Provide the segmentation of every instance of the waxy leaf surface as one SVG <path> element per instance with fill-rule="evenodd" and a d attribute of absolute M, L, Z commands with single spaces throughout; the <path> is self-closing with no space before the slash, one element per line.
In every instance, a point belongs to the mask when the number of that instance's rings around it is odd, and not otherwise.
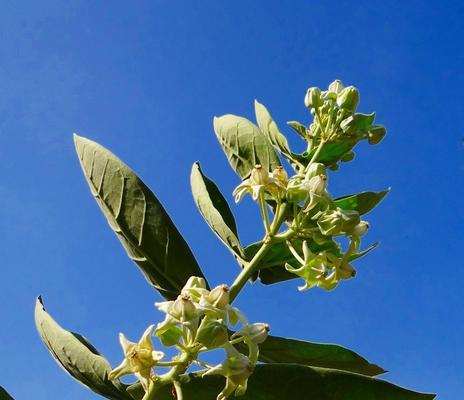
<path fill-rule="evenodd" d="M 230 164 L 236 173 L 243 179 L 249 176 L 253 168 L 256 164 L 260 164 L 266 171 L 271 171 L 276 167 L 280 165 L 280 161 L 271 143 L 258 127 L 248 120 L 242 117 L 237 116 L 230 114 L 214 118 L 214 129 L 217 137 L 227 157 Z"/>
<path fill-rule="evenodd" d="M 108 375 L 112 368 L 108 361 L 82 336 L 76 333 L 70 332 L 59 326 L 45 310 L 40 296 L 36 301 L 35 314 L 35 320 L 38 331 L 42 340 L 52 355 L 63 369 L 67 372 L 80 383 L 86 386 L 96 393 L 113 400 L 132 400 L 132 398 L 126 391 L 126 385 L 122 384 L 119 380 L 111 381 L 108 379 Z"/>
<path fill-rule="evenodd" d="M 238 236 L 236 222 L 231 210 L 226 200 L 214 182 L 204 175 L 198 162 L 193 164 L 190 178 L 192 193 L 196 204 L 200 212 L 210 227 L 220 239 L 235 255 L 242 256 L 242 248 Z"/>
<path fill-rule="evenodd" d="M 334 200 L 334 203 L 339 207 L 346 210 L 353 210 L 358 211 L 361 216 L 367 213 L 377 206 L 389 192 L 391 190 L 389 189 L 379 192 L 363 192 L 358 194 L 354 194 L 341 197 Z"/>
<path fill-rule="evenodd" d="M 297 399 L 312 400 L 433 400 L 436 395 L 419 393 L 405 389 L 382 380 L 348 372 L 330 369 L 303 366 L 295 364 L 263 364 L 256 367 L 248 382 L 248 388 L 246 392 L 240 399 L 245 400 L 293 400 Z M 206 376 L 201 379 L 201 373 L 186 375 L 181 378 L 184 400 L 215 400 L 218 394 L 224 386 L 225 380 L 222 376 Z M 166 385 L 157 394 L 156 400 L 172 400 L 172 387 Z"/>
<path fill-rule="evenodd" d="M 0 400 L 14 400 L 14 399 L 4 388 L 0 386 Z"/>
<path fill-rule="evenodd" d="M 150 284 L 154 287 L 167 299 L 175 299 L 190 276 L 204 277 L 189 247 L 157 198 L 133 171 L 113 154 L 97 143 L 82 137 L 75 135 L 76 150 L 84 173 L 92 193 L 111 227 L 123 245 L 128 255 L 139 267 Z"/>
<path fill-rule="evenodd" d="M 308 366 L 328 368 L 336 369 L 358 373 L 363 375 L 374 376 L 387 372 L 378 366 L 370 363 L 365 359 L 356 353 L 339 345 L 318 343 L 286 338 L 272 336 L 268 336 L 265 342 L 259 345 L 260 353 L 260 361 L 267 363 L 294 363 Z"/>

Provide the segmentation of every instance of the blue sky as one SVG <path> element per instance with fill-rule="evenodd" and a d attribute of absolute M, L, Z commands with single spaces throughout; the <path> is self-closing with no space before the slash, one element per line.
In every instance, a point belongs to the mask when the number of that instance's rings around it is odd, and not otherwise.
<path fill-rule="evenodd" d="M 163 318 L 152 304 L 160 299 L 126 256 L 94 202 L 81 173 L 73 148 L 72 131 L 102 143 L 129 164 L 158 195 L 192 248 L 212 284 L 232 282 L 239 268 L 199 216 L 190 194 L 189 175 L 191 164 L 199 158 L 205 171 L 228 195 L 238 183 L 213 135 L 212 117 L 230 112 L 252 118 L 254 97 L 267 106 L 284 132 L 286 120 L 310 121 L 302 102 L 307 86 L 325 86 L 337 77 L 361 90 L 360 112 L 377 111 L 377 118 L 390 132 L 380 147 L 359 146 L 356 160 L 331 177 L 330 190 L 335 195 L 393 187 L 386 201 L 368 216 L 372 227 L 365 242 L 383 241 L 377 250 L 357 263 L 358 276 L 330 293 L 315 290 L 299 294 L 296 281 L 269 287 L 249 285 L 237 303 L 252 321 L 268 321 L 274 334 L 345 345 L 390 371 L 384 378 L 413 389 L 440 393 L 440 399 L 453 399 L 462 394 L 464 345 L 462 282 L 464 133 L 461 123 L 464 61 L 462 49 L 464 6 L 458 1 L 359 2 L 206 0 L 202 1 L 135 1 L 131 2 L 3 1 L 0 19 L 0 164 L 2 169 L 0 223 L 1 246 L 0 317 L 0 383 L 17 399 L 91 399 L 99 398 L 64 374 L 41 344 L 32 319 L 35 295 L 42 294 L 49 312 L 65 327 L 84 334 L 115 365 L 122 358 L 116 334 L 121 331 L 136 340 L 148 325 Z M 243 243 L 253 242 L 263 234 L 256 208 L 249 199 L 234 209 Z"/>

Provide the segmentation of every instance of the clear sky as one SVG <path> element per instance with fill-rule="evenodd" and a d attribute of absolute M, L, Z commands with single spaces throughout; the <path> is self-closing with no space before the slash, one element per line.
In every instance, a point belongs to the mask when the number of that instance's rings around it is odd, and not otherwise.
<path fill-rule="evenodd" d="M 229 112 L 253 118 L 253 98 L 267 105 L 282 130 L 291 134 L 284 124 L 289 120 L 310 121 L 302 102 L 307 86 L 325 86 L 337 77 L 361 90 L 360 112 L 377 111 L 377 120 L 387 127 L 389 134 L 381 146 L 360 146 L 356 159 L 330 178 L 330 191 L 335 195 L 393 187 L 390 196 L 367 217 L 372 227 L 364 243 L 382 240 L 381 246 L 357 264 L 358 276 L 330 293 L 314 290 L 299 294 L 296 281 L 269 287 L 249 285 L 237 303 L 252 321 L 268 321 L 274 334 L 340 344 L 355 350 L 390 371 L 384 378 L 413 389 L 440 393 L 440 399 L 459 399 L 462 395 L 464 346 L 463 307 L 463 129 L 462 125 L 464 80 L 463 35 L 464 6 L 459 1 L 246 1 L 242 0 L 91 2 L 3 0 L 0 9 L 0 165 L 3 172 L 0 184 L 1 279 L 0 284 L 0 383 L 17 399 L 98 399 L 62 372 L 41 343 L 33 322 L 34 297 L 42 293 L 48 311 L 65 327 L 83 334 L 114 364 L 121 362 L 118 331 L 136 340 L 146 327 L 163 317 L 152 305 L 160 299 L 128 258 L 98 209 L 84 180 L 73 148 L 72 131 L 102 143 L 129 164 L 157 194 L 186 238 L 211 283 L 231 283 L 239 267 L 203 221 L 192 200 L 189 185 L 190 166 L 197 159 L 228 196 L 238 182 L 213 134 L 212 117 Z M 255 207 L 249 199 L 234 208 L 244 244 L 260 238 L 263 230 Z"/>

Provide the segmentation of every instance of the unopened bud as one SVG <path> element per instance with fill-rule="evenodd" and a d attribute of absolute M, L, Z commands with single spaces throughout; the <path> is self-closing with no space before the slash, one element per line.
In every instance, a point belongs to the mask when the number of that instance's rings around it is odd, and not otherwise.
<path fill-rule="evenodd" d="M 352 234 L 357 237 L 361 237 L 365 234 L 369 227 L 369 223 L 366 221 L 360 221 L 360 223 L 356 225 L 353 229 Z"/>
<path fill-rule="evenodd" d="M 255 344 L 261 344 L 267 339 L 270 329 L 269 325 L 265 323 L 255 323 L 253 324 L 244 326 L 241 330 L 235 333 L 232 337 L 245 337 L 248 342 L 248 340 Z"/>
<path fill-rule="evenodd" d="M 328 90 L 331 92 L 338 94 L 344 89 L 344 86 L 340 79 L 339 81 L 338 79 L 336 80 L 335 80 L 329 85 Z"/>
<path fill-rule="evenodd" d="M 357 124 L 355 118 L 352 116 L 350 116 L 346 118 L 340 123 L 340 127 L 345 135 L 350 135 L 354 134 L 357 130 Z"/>
<path fill-rule="evenodd" d="M 386 128 L 381 125 L 373 125 L 368 131 L 368 143 L 371 144 L 377 144 L 383 139 L 386 134 Z"/>
<path fill-rule="evenodd" d="M 326 173 L 326 168 L 324 164 L 320 163 L 312 163 L 309 167 L 309 168 L 306 174 L 305 175 L 305 179 L 308 180 L 317 175 L 325 175 Z"/>
<path fill-rule="evenodd" d="M 208 302 L 215 307 L 219 308 L 220 309 L 225 309 L 229 304 L 229 287 L 226 285 L 220 285 L 211 290 L 211 291 L 208 296 Z"/>
<path fill-rule="evenodd" d="M 327 186 L 327 179 L 326 175 L 321 174 L 313 177 L 310 179 L 307 185 L 308 191 L 312 193 L 317 195 L 321 195 L 324 194 Z"/>
<path fill-rule="evenodd" d="M 223 346 L 228 340 L 228 332 L 227 327 L 224 323 L 222 319 L 218 319 L 205 317 L 202 321 L 198 329 L 196 337 L 196 341 L 202 344 L 208 349 L 212 349 Z"/>
<path fill-rule="evenodd" d="M 304 101 L 306 107 L 311 109 L 315 109 L 319 107 L 324 104 L 324 100 L 322 98 L 320 89 L 316 87 L 312 87 L 307 90 L 307 92 Z"/>
<path fill-rule="evenodd" d="M 350 264 L 346 263 L 340 265 L 337 272 L 339 277 L 343 279 L 348 279 L 352 278 L 356 275 L 356 271 Z"/>
<path fill-rule="evenodd" d="M 288 181 L 288 177 L 286 172 L 284 168 L 281 166 L 277 166 L 273 171 L 272 173 L 273 177 L 286 186 Z"/>
<path fill-rule="evenodd" d="M 198 315 L 196 307 L 191 300 L 190 296 L 183 294 L 181 294 L 172 304 L 168 311 L 170 315 L 178 320 L 183 322 L 185 321 L 189 321 L 197 317 Z"/>
<path fill-rule="evenodd" d="M 269 175 L 268 171 L 263 168 L 260 164 L 256 164 L 251 173 L 251 179 L 254 185 L 265 185 L 270 182 L 269 181 Z"/>
<path fill-rule="evenodd" d="M 354 112 L 358 106 L 359 100 L 359 93 L 358 89 L 353 86 L 348 86 L 342 90 L 339 94 L 337 98 L 337 104 L 340 108 L 345 110 L 349 112 Z"/>

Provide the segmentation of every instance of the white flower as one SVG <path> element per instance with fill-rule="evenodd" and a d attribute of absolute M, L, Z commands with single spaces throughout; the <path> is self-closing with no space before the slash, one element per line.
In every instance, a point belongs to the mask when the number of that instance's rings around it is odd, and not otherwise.
<path fill-rule="evenodd" d="M 119 336 L 120 342 L 124 352 L 125 358 L 120 365 L 112 370 L 109 375 L 109 379 L 113 380 L 125 375 L 134 374 L 140 381 L 145 391 L 147 391 L 150 380 L 152 376 L 152 367 L 156 366 L 159 361 L 164 357 L 164 353 L 159 351 L 155 351 L 152 343 L 150 337 L 154 327 L 151 325 L 145 331 L 138 343 L 130 342 L 121 332 Z"/>

